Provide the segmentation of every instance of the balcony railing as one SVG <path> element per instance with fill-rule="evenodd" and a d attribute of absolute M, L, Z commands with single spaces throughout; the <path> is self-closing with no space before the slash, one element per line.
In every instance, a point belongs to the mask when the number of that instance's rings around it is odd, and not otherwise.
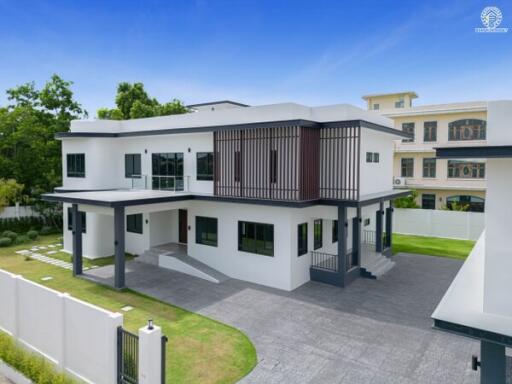
<path fill-rule="evenodd" d="M 151 176 L 150 182 L 148 175 L 132 175 L 131 180 L 131 189 L 146 189 L 161 190 L 177 192 L 180 191 L 189 191 L 189 184 L 190 176 Z"/>
<path fill-rule="evenodd" d="M 322 252 L 312 251 L 311 254 L 311 268 L 325 270 L 333 272 L 338 272 L 339 270 L 338 255 L 330 254 Z M 346 263 L 346 272 L 353 268 L 357 266 L 357 252 L 347 252 L 345 257 Z"/>

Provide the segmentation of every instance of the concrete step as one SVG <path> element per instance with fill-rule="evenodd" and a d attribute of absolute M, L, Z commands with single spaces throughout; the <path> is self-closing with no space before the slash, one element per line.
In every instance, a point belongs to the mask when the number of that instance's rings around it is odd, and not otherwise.
<path fill-rule="evenodd" d="M 365 256 L 364 263 L 361 267 L 366 274 L 371 278 L 378 278 L 386 273 L 395 266 L 396 263 L 385 256 L 377 253 L 373 253 Z"/>
<path fill-rule="evenodd" d="M 210 281 L 215 283 L 219 283 L 229 279 L 229 277 L 201 262 L 187 255 L 175 255 L 171 253 L 160 254 L 158 266 L 170 269 L 183 273 Z"/>

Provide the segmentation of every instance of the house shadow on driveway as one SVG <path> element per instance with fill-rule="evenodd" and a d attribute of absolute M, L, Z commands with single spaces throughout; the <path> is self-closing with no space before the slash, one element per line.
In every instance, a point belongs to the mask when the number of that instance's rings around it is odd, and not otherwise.
<path fill-rule="evenodd" d="M 479 375 L 470 369 L 471 354 L 478 354 L 479 345 L 474 341 L 433 330 L 430 316 L 462 264 L 460 260 L 418 255 L 400 254 L 395 256 L 396 267 L 379 280 L 359 279 L 344 289 L 315 282 L 310 282 L 291 292 L 269 288 L 233 279 L 217 284 L 180 273 L 133 261 L 126 264 L 126 281 L 129 288 L 231 325 L 245 332 L 255 344 L 258 355 L 258 366 L 241 382 L 252 383 L 473 383 L 479 382 Z M 101 283 L 113 285 L 113 265 L 87 271 L 86 277 Z"/>

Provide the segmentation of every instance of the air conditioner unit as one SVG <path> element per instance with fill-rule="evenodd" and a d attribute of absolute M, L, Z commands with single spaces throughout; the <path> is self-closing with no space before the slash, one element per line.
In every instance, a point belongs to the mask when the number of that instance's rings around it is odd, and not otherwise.
<path fill-rule="evenodd" d="M 394 177 L 393 180 L 393 185 L 394 187 L 398 187 L 405 186 L 406 183 L 406 179 L 403 177 Z"/>

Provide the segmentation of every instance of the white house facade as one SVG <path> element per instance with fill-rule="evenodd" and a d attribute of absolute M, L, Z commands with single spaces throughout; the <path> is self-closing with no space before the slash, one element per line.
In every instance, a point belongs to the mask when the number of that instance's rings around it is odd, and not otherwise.
<path fill-rule="evenodd" d="M 312 279 L 342 286 L 359 276 L 378 277 L 391 268 L 392 199 L 408 192 L 393 190 L 393 140 L 408 135 L 393 128 L 393 121 L 378 114 L 345 104 L 321 107 L 311 107 L 290 103 L 251 107 L 224 101 L 222 107 L 216 108 L 210 103 L 196 107 L 194 112 L 179 115 L 123 121 L 73 121 L 69 132 L 59 134 L 63 156 L 63 186 L 43 199 L 64 203 L 64 248 L 74 254 L 74 274 L 82 274 L 82 257 L 93 258 L 115 255 L 116 288 L 124 287 L 125 252 L 137 255 L 142 260 L 213 281 L 225 276 L 290 291 Z"/>

